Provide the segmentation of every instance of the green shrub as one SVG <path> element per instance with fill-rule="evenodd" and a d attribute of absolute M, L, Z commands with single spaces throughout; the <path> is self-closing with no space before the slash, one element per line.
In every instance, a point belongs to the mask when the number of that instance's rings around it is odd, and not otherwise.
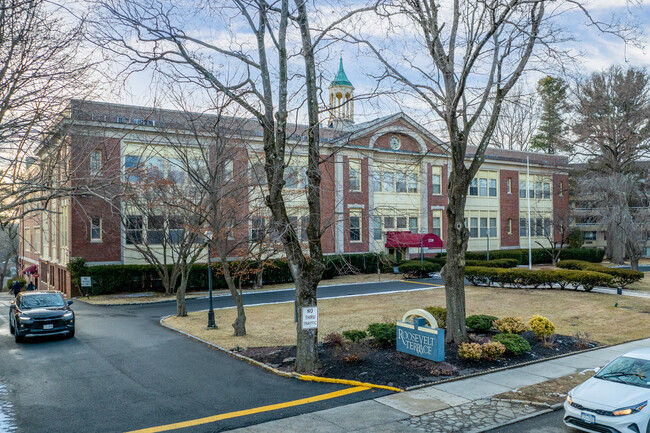
<path fill-rule="evenodd" d="M 563 260 L 556 265 L 556 266 L 564 269 L 579 270 L 605 274 L 611 275 L 612 279 L 608 284 L 614 287 L 625 287 L 630 284 L 640 281 L 644 276 L 644 273 L 627 269 L 616 268 L 612 268 L 597 264 L 584 261 L 574 260 Z"/>
<path fill-rule="evenodd" d="M 15 281 L 17 281 L 23 286 L 27 283 L 25 279 L 20 278 L 18 279 L 8 279 L 7 282 L 7 286 L 8 290 L 11 290 L 11 287 Z"/>
<path fill-rule="evenodd" d="M 565 249 L 560 252 L 560 260 L 571 259 L 583 260 L 594 263 L 598 263 L 602 262 L 604 255 L 604 250 L 579 248 L 577 249 Z M 516 259 L 520 265 L 524 265 L 528 264 L 528 249 L 508 249 L 502 250 L 490 251 L 490 261 L 498 259 Z M 550 257 L 547 251 L 540 248 L 531 250 L 531 258 L 533 264 L 542 264 L 551 262 Z M 467 252 L 465 256 L 466 260 L 487 260 L 487 252 Z"/>
<path fill-rule="evenodd" d="M 568 236 L 568 241 L 570 249 L 579 249 L 583 246 L 585 239 L 584 232 L 577 227 L 575 227 L 570 229 Z"/>
<path fill-rule="evenodd" d="M 367 331 L 370 335 L 374 338 L 377 345 L 387 347 L 396 347 L 396 324 L 392 323 L 373 323 L 368 326 Z"/>
<path fill-rule="evenodd" d="M 428 306 L 423 309 L 428 312 L 433 316 L 437 323 L 438 327 L 446 329 L 446 322 L 447 312 L 446 308 L 442 307 L 432 306 Z"/>
<path fill-rule="evenodd" d="M 471 362 L 477 362 L 480 360 L 482 353 L 482 349 L 480 344 L 476 343 L 469 343 L 465 342 L 460 344 L 458 350 L 458 356 Z"/>
<path fill-rule="evenodd" d="M 466 326 L 476 331 L 481 332 L 487 332 L 494 328 L 494 323 L 498 318 L 494 316 L 484 315 L 472 315 L 466 318 Z"/>
<path fill-rule="evenodd" d="M 482 344 L 481 349 L 482 347 L 482 353 L 484 358 L 489 361 L 493 361 L 497 359 L 505 353 L 506 347 L 501 343 L 497 341 L 493 341 Z"/>
<path fill-rule="evenodd" d="M 497 259 L 488 261 L 478 260 L 466 260 L 466 266 L 478 266 L 484 267 L 507 268 L 512 268 L 516 267 L 519 263 L 516 259 L 507 259 Z"/>
<path fill-rule="evenodd" d="M 501 318 L 494 321 L 494 325 L 501 333 L 508 334 L 519 334 L 527 330 L 528 330 L 528 326 L 524 320 L 521 317 L 507 316 Z"/>
<path fill-rule="evenodd" d="M 467 267 L 465 276 L 472 284 L 477 285 L 491 286 L 497 284 L 503 287 L 510 285 L 516 288 L 520 288 L 532 286 L 536 289 L 542 287 L 554 288 L 556 285 L 563 289 L 570 285 L 575 288 L 582 286 L 586 291 L 590 291 L 593 287 L 610 285 L 615 277 L 601 272 L 596 272 L 590 269 L 582 271 L 565 269 L 551 270 L 532 270 L 518 268 L 508 269 L 480 267 Z M 564 265 L 570 268 L 576 268 L 575 261 L 567 261 Z M 611 269 L 585 262 L 579 262 L 591 266 L 598 266 L 605 269 Z M 618 273 L 622 278 L 624 273 Z"/>
<path fill-rule="evenodd" d="M 529 350 L 530 350 L 530 344 L 524 338 L 519 335 L 515 334 L 498 334 L 493 337 L 493 341 L 499 342 L 505 346 L 505 350 L 507 354 L 518 356 Z"/>
<path fill-rule="evenodd" d="M 428 261 L 410 260 L 402 263 L 398 268 L 399 272 L 407 275 L 407 278 L 418 278 L 427 277 L 429 274 L 440 271 L 442 267 L 439 263 L 435 263 Z"/>
<path fill-rule="evenodd" d="M 363 339 L 367 337 L 367 333 L 365 331 L 361 330 L 348 330 L 342 332 L 343 337 L 350 341 L 355 342 Z"/>
<path fill-rule="evenodd" d="M 555 333 L 556 329 L 554 324 L 548 319 L 540 315 L 534 315 L 529 321 L 529 325 L 531 329 L 539 339 L 546 340 Z"/>
<path fill-rule="evenodd" d="M 601 263 L 604 257 L 605 253 L 604 249 L 593 249 L 579 248 L 575 249 L 571 248 L 572 249 L 564 249 L 561 251 L 559 256 L 560 260 L 581 260 L 593 263 Z"/>

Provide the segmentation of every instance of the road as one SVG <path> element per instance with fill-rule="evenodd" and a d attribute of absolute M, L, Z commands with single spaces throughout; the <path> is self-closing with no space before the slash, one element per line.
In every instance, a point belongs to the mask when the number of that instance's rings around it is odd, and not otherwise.
<path fill-rule="evenodd" d="M 580 431 L 565 426 L 562 420 L 564 413 L 563 409 L 535 417 L 530 419 L 506 426 L 491 430 L 487 433 L 577 433 Z"/>
<path fill-rule="evenodd" d="M 169 302 L 155 304 L 105 307 L 75 302 L 73 306 L 77 316 L 77 334 L 72 340 L 56 337 L 33 340 L 17 345 L 8 331 L 7 314 L 10 296 L 3 292 L 0 300 L 0 431 L 27 433 L 86 432 L 122 432 L 163 425 L 310 397 L 349 388 L 340 385 L 305 382 L 273 375 L 159 326 L 159 317 L 175 313 L 175 303 Z M 183 429 L 183 433 L 214 432 L 236 428 L 386 395 L 387 391 L 373 390 L 359 392 L 314 403 L 224 420 Z M 399 290 L 416 290 L 432 286 L 402 282 L 385 282 L 319 288 L 319 297 L 347 296 Z M 293 290 L 246 294 L 246 305 L 294 300 Z M 188 311 L 207 309 L 207 299 L 188 299 Z M 233 306 L 229 296 L 215 297 L 215 308 Z M 417 281 L 436 284 L 439 278 Z"/>

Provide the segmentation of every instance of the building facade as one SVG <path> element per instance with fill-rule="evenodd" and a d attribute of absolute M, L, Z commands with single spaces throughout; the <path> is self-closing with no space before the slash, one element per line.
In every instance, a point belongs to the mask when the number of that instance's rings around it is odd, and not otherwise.
<path fill-rule="evenodd" d="M 158 168 L 162 177 L 175 181 L 184 177 L 175 161 L 180 146 L 188 155 L 197 152 L 192 140 L 210 140 L 214 130 L 209 126 L 212 116 L 198 115 L 203 128 L 188 128 L 188 113 L 97 102 L 71 101 L 58 142 L 45 144 L 38 149 L 36 162 L 27 172 L 55 166 L 56 175 L 71 192 L 35 204 L 22 220 L 20 256 L 23 266 L 38 265 L 39 285 L 72 294 L 67 265 L 71 257 L 83 257 L 88 265 L 145 263 L 132 242 L 153 242 L 153 220 L 130 214 L 119 192 L 123 184 L 131 180 L 130 169 L 144 162 Z M 386 248 L 387 232 L 434 233 L 445 242 L 447 226 L 445 208 L 448 202 L 447 186 L 451 163 L 446 144 L 403 112 L 359 124 L 354 123 L 354 88 L 346 76 L 341 63 L 337 76 L 330 86 L 330 117 L 321 130 L 321 201 L 323 230 L 322 245 L 325 254 L 384 252 L 404 259 L 421 253 L 418 248 Z M 533 247 L 559 240 L 555 222 L 568 216 L 568 178 L 566 157 L 488 148 L 483 166 L 469 187 L 465 223 L 471 234 L 469 249 L 477 251 L 528 247 L 529 233 Z M 260 189 L 257 199 L 262 200 L 264 186 L 262 134 L 259 126 L 251 120 L 237 119 L 236 133 L 230 137 L 237 154 L 224 164 L 226 173 L 246 174 Z M 296 124 L 291 139 L 291 155 L 286 159 L 285 196 L 290 217 L 304 241 L 307 218 L 304 189 L 307 158 L 304 127 Z M 260 228 L 268 223 L 269 215 L 253 198 L 242 204 L 248 214 L 246 228 L 237 235 L 255 239 Z M 441 251 L 425 248 L 423 254 L 432 255 Z"/>

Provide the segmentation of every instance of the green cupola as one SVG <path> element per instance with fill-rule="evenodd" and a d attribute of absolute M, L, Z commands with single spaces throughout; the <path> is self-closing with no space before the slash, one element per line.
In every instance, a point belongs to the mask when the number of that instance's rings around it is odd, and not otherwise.
<path fill-rule="evenodd" d="M 354 106 L 353 95 L 354 87 L 348 79 L 344 70 L 342 58 L 341 56 L 338 71 L 334 79 L 329 86 L 329 104 L 330 118 L 328 124 L 329 127 L 342 130 L 350 129 L 354 124 Z"/>
<path fill-rule="evenodd" d="M 330 87 L 335 86 L 346 86 L 353 87 L 351 83 L 347 77 L 343 66 L 342 58 L 341 56 L 340 61 L 339 68 L 336 76 L 332 82 L 330 83 Z"/>

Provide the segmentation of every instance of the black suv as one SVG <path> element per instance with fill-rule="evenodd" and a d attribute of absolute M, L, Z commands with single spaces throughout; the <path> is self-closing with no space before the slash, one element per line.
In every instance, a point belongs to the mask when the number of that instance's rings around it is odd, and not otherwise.
<path fill-rule="evenodd" d="M 32 291 L 19 293 L 10 306 L 9 317 L 9 325 L 10 333 L 14 335 L 16 342 L 21 342 L 25 336 L 31 336 L 65 334 L 69 337 L 74 337 L 75 331 L 75 315 L 69 306 L 74 301 L 64 299 L 61 293 L 57 291 Z"/>

